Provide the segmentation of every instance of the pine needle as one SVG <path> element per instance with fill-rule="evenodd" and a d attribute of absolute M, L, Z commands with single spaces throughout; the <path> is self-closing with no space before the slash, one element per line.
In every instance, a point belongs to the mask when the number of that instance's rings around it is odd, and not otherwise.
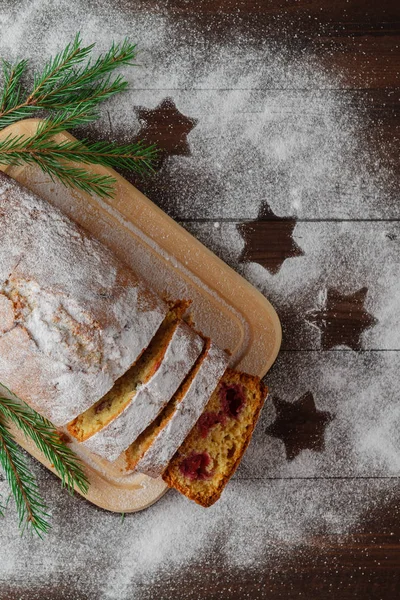
<path fill-rule="evenodd" d="M 60 477 L 63 487 L 65 487 L 72 493 L 76 485 L 85 495 L 88 490 L 88 481 L 81 464 L 79 460 L 72 450 L 65 444 L 62 441 L 58 432 L 51 423 L 28 406 L 19 399 L 14 400 L 6 397 L 0 397 L 0 414 L 6 419 L 10 420 L 15 425 L 22 430 L 26 437 L 30 438 L 53 466 Z"/>
<path fill-rule="evenodd" d="M 3 386 L 0 386 L 12 397 L 0 396 L 0 462 L 16 504 L 21 532 L 28 529 L 41 537 L 50 529 L 49 518 L 46 506 L 38 490 L 36 479 L 27 466 L 22 450 L 17 444 L 8 427 L 7 422 L 11 422 L 21 430 L 27 438 L 31 439 L 55 469 L 61 479 L 62 487 L 66 487 L 72 495 L 76 486 L 84 494 L 88 493 L 89 483 L 80 461 L 73 451 L 64 443 L 59 433 L 50 422 L 37 413 Z M 5 506 L 0 505 L 0 516 L 4 516 Z"/>
<path fill-rule="evenodd" d="M 22 83 L 27 67 L 27 60 L 21 61 L 13 65 L 3 60 L 4 87 L 0 102 L 0 130 L 23 118 L 35 116 L 39 110 L 49 111 L 49 116 L 40 124 L 36 133 L 30 137 L 10 136 L 0 142 L 0 164 L 7 165 L 35 164 L 54 180 L 58 179 L 65 185 L 104 197 L 112 197 L 116 180 L 112 177 L 90 173 L 72 163 L 97 164 L 131 170 L 140 175 L 150 171 L 157 154 L 156 146 L 146 146 L 140 142 L 118 146 L 110 142 L 54 142 L 54 136 L 62 131 L 86 125 L 98 119 L 98 104 L 127 89 L 127 82 L 120 74 L 114 77 L 113 72 L 121 66 L 132 65 L 136 55 L 136 47 L 126 39 L 121 43 L 113 43 L 107 53 L 101 54 L 94 60 L 91 56 L 94 44 L 83 48 L 79 32 L 73 41 L 46 63 L 42 71 L 34 76 L 33 91 L 24 95 Z"/>
<path fill-rule="evenodd" d="M 48 521 L 49 515 L 45 504 L 38 489 L 35 476 L 31 473 L 24 457 L 21 449 L 17 444 L 4 421 L 0 420 L 0 463 L 3 469 L 6 478 L 15 501 L 19 517 L 19 524 L 21 533 L 27 529 L 36 533 L 40 537 L 49 530 L 50 526 Z"/>
<path fill-rule="evenodd" d="M 90 142 L 89 140 L 56 142 L 53 136 L 67 128 L 71 128 L 89 122 L 95 118 L 93 114 L 87 114 L 81 105 L 69 113 L 60 113 L 56 117 L 44 120 L 39 126 L 36 133 L 30 137 L 10 135 L 0 142 L 0 164 L 20 165 L 24 163 L 37 165 L 53 179 L 59 179 L 65 186 L 76 187 L 88 193 L 95 193 L 102 197 L 112 197 L 116 179 L 110 176 L 91 173 L 81 167 L 77 167 L 72 163 L 96 164 L 112 167 L 120 167 L 141 174 L 152 169 L 152 163 L 157 154 L 155 146 L 146 146 L 140 141 L 128 144 L 119 145 L 106 141 Z"/>
<path fill-rule="evenodd" d="M 44 108 L 55 110 L 67 108 L 71 109 L 78 104 L 85 103 L 88 107 L 93 106 L 115 94 L 125 90 L 128 83 L 119 75 L 115 79 L 111 78 L 110 73 L 123 65 L 131 65 L 136 55 L 135 47 L 126 38 L 122 44 L 113 43 L 110 49 L 105 55 L 101 55 L 93 62 L 89 59 L 85 65 L 77 69 L 68 64 L 69 56 L 64 63 L 60 58 L 54 66 L 51 60 L 41 79 L 36 81 L 37 89 L 33 92 L 31 101 Z M 83 60 L 80 55 L 87 56 L 92 49 L 93 45 L 86 48 L 79 49 L 80 39 L 78 34 L 73 46 L 71 57 L 74 61 L 79 55 L 79 63 Z M 57 69 L 59 60 L 65 68 L 63 72 L 64 76 L 60 79 L 60 73 Z"/>
<path fill-rule="evenodd" d="M 4 85 L 3 94 L 2 92 L 0 107 L 0 113 L 5 113 L 9 110 L 18 105 L 21 99 L 21 80 L 26 70 L 28 62 L 27 60 L 20 61 L 13 67 L 9 62 L 2 60 L 3 69 Z"/>
<path fill-rule="evenodd" d="M 131 65 L 136 55 L 136 46 L 132 44 L 126 39 L 120 44 L 113 43 L 109 51 L 92 62 L 89 55 L 94 48 L 94 44 L 81 48 L 81 40 L 79 32 L 73 42 L 68 44 L 65 49 L 57 54 L 46 63 L 41 73 L 35 73 L 33 89 L 22 101 L 21 80 L 26 71 L 27 61 L 20 61 L 14 66 L 3 59 L 4 89 L 0 112 L 0 130 L 18 120 L 34 115 L 40 109 L 70 111 L 79 105 L 84 104 L 88 113 L 101 102 L 126 89 L 128 84 L 120 74 L 114 80 L 110 74 L 120 67 L 126 65 Z"/>

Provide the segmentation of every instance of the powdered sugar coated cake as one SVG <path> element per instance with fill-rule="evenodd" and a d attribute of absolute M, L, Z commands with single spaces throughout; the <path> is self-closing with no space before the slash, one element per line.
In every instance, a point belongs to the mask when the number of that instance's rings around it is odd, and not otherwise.
<path fill-rule="evenodd" d="M 161 363 L 151 378 L 138 388 L 132 400 L 118 416 L 92 436 L 83 442 L 88 449 L 111 461 L 116 460 L 120 454 L 124 451 L 157 416 L 175 392 L 195 362 L 203 347 L 203 339 L 185 323 L 180 322 L 173 334 Z"/>
<path fill-rule="evenodd" d="M 125 453 L 126 467 L 126 472 L 138 471 L 153 477 L 158 477 L 164 472 L 169 462 L 199 418 L 203 410 L 224 372 L 229 362 L 229 356 L 208 339 L 205 347 L 195 366 L 171 401 L 156 421 L 152 423 L 130 447 Z"/>
<path fill-rule="evenodd" d="M 141 284 L 131 270 L 122 263 L 104 246 L 49 203 L 45 202 L 4 174 L 0 173 L 0 381 L 57 426 L 64 425 L 85 410 L 105 394 L 146 348 L 167 312 L 167 307 L 156 295 Z"/>

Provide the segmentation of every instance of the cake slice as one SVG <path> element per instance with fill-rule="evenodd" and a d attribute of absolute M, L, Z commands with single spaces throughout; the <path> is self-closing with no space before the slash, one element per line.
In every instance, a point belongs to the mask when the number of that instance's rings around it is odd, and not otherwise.
<path fill-rule="evenodd" d="M 236 469 L 249 442 L 268 390 L 258 377 L 228 369 L 212 395 L 203 413 L 192 430 L 175 455 L 163 475 L 164 481 L 171 487 L 175 488 L 190 499 L 203 506 L 208 507 L 218 500 L 226 484 Z"/>
<path fill-rule="evenodd" d="M 156 417 L 175 392 L 195 362 L 202 349 L 203 339 L 198 335 L 181 319 L 188 306 L 187 302 L 177 302 L 170 311 L 146 350 L 134 366 L 118 380 L 112 389 L 99 401 L 67 425 L 68 432 L 80 442 L 84 443 L 88 449 L 111 461 L 116 459 Z"/>
<path fill-rule="evenodd" d="M 155 477 L 160 476 L 165 470 L 173 456 L 197 421 L 224 372 L 229 362 L 229 356 L 208 339 L 207 339 L 202 352 L 192 370 L 172 399 L 157 418 L 137 439 L 125 452 L 126 468 L 127 473 L 137 471 Z"/>

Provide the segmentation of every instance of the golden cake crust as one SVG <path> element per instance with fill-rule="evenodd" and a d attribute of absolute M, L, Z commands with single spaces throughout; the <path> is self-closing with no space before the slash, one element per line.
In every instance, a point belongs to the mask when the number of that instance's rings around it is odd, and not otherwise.
<path fill-rule="evenodd" d="M 256 396 L 252 406 L 252 421 L 247 425 L 245 434 L 240 441 L 240 451 L 238 452 L 234 462 L 214 487 L 205 485 L 203 490 L 199 489 L 195 490 L 191 483 L 182 481 L 182 477 L 179 476 L 179 465 L 183 457 L 185 457 L 189 447 L 195 443 L 196 435 L 196 426 L 191 432 L 177 452 L 171 461 L 162 477 L 169 487 L 173 487 L 191 500 L 204 507 L 208 507 L 215 503 L 220 497 L 225 486 L 236 470 L 250 441 L 262 407 L 268 392 L 267 388 L 259 378 L 245 373 L 239 373 L 231 369 L 227 369 L 225 376 L 227 380 L 233 378 L 243 385 L 251 391 L 256 392 Z"/>

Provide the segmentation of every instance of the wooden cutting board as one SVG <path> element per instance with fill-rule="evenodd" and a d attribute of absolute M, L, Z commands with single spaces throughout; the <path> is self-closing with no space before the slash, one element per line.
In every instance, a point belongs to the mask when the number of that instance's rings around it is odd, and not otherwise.
<path fill-rule="evenodd" d="M 221 347 L 229 350 L 232 354 L 231 365 L 247 372 L 263 377 L 274 362 L 281 344 L 281 326 L 276 312 L 265 297 L 166 214 L 113 169 L 93 165 L 83 167 L 92 172 L 111 175 L 116 179 L 115 198 L 103 200 L 80 191 L 66 188 L 59 182 L 54 182 L 36 167 L 24 166 L 0 167 L 5 172 L 38 195 L 55 205 L 106 245 L 129 266 L 159 294 L 171 298 L 188 298 L 192 300 L 191 312 L 197 328 L 210 337 Z M 79 444 L 73 443 L 73 448 L 82 458 L 91 484 L 86 499 L 107 510 L 122 512 L 133 512 L 147 507 L 159 499 L 167 487 L 161 479 L 155 480 L 143 475 L 123 475 L 119 462 L 111 464 L 81 448 Z M 12 125 L 0 132 L 0 139 L 8 135 L 31 135 L 38 127 L 39 119 L 28 119 Z M 13 430 L 17 441 L 48 468 L 53 469 L 36 447 L 17 430 Z M 60 140 L 75 140 L 73 136 L 66 132 L 55 137 Z"/>

